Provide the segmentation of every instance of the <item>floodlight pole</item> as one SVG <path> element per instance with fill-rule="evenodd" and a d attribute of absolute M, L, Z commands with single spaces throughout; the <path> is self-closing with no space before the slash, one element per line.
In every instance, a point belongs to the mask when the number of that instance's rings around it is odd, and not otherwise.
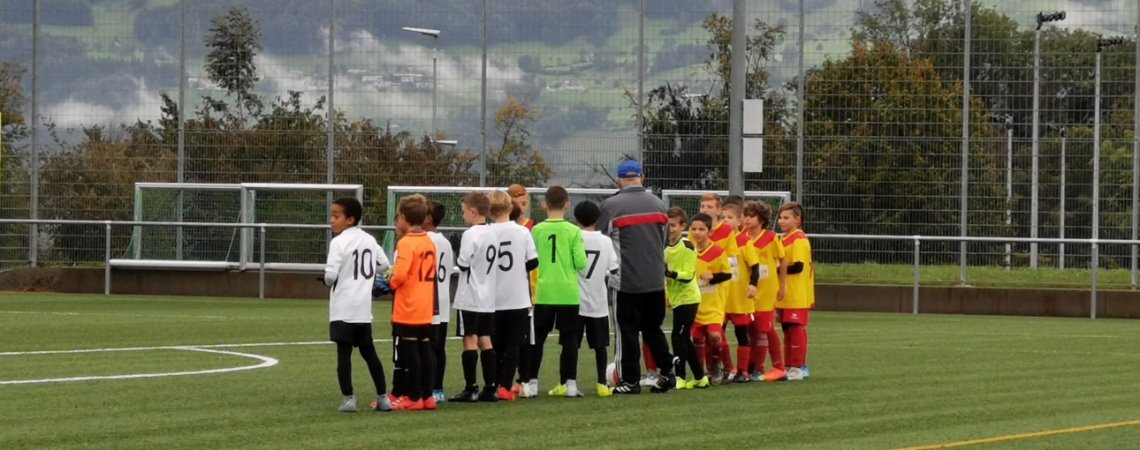
<path fill-rule="evenodd" d="M 747 90 L 745 73 L 746 69 L 746 32 L 747 26 L 745 0 L 734 0 L 732 15 L 732 34 L 731 38 L 732 50 L 730 64 L 729 150 L 728 161 L 728 187 L 731 195 L 743 195 L 744 185 L 742 162 L 743 117 L 743 104 Z"/>
<path fill-rule="evenodd" d="M 437 86 L 437 40 L 442 31 L 434 29 L 411 27 L 402 27 L 402 30 L 420 34 L 432 38 L 432 60 L 433 64 L 432 85 L 432 112 L 431 133 L 434 137 L 437 127 Z"/>
<path fill-rule="evenodd" d="M 480 167 L 479 182 L 480 187 L 486 186 L 486 171 L 487 131 L 486 113 L 487 107 L 487 77 L 488 19 L 488 4 L 489 0 L 483 0 L 482 31 L 481 84 L 481 112 L 480 116 L 481 128 L 481 144 L 479 154 Z"/>
<path fill-rule="evenodd" d="M 1094 136 L 1092 210 L 1092 231 L 1091 236 L 1093 240 L 1091 252 L 1093 272 L 1092 270 L 1091 314 L 1095 319 L 1096 309 L 1096 293 L 1097 273 L 1095 269 L 1099 264 L 1099 245 L 1097 241 L 1099 237 L 1100 189 L 1101 123 L 1101 78 L 1102 52 L 1104 48 L 1122 44 L 1124 40 L 1119 37 L 1097 39 L 1097 49 L 1095 57 L 1094 126 Z"/>
<path fill-rule="evenodd" d="M 1066 14 L 1063 10 L 1055 12 L 1039 12 L 1036 16 L 1037 25 L 1035 30 L 1034 51 L 1033 100 L 1031 134 L 1032 138 L 1031 151 L 1031 201 L 1030 238 L 1035 240 L 1038 236 L 1039 212 L 1039 126 L 1040 104 L 1040 52 L 1041 26 L 1045 23 L 1063 20 Z M 1034 269 L 1038 268 L 1038 242 L 1030 242 L 1030 267 Z"/>

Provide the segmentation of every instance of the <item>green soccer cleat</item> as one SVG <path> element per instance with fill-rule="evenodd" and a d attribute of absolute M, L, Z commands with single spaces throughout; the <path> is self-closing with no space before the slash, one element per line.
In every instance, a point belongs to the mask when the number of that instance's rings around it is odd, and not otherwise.
<path fill-rule="evenodd" d="M 679 377 L 677 377 L 676 382 L 676 388 L 674 389 L 680 390 L 689 388 L 688 386 L 691 381 L 689 382 Z"/>
<path fill-rule="evenodd" d="M 699 379 L 692 380 L 687 383 L 686 389 L 705 389 L 711 386 L 711 383 L 707 375 Z"/>
<path fill-rule="evenodd" d="M 603 384 L 597 384 L 597 395 L 600 397 L 608 397 L 613 395 L 613 389 L 610 387 Z"/>
<path fill-rule="evenodd" d="M 560 384 L 548 391 L 548 396 L 554 396 L 567 397 L 567 388 L 565 384 Z"/>

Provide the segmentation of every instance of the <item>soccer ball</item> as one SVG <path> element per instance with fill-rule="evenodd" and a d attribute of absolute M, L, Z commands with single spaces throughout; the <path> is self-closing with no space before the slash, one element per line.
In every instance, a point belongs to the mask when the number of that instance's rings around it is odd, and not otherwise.
<path fill-rule="evenodd" d="M 607 385 L 611 387 L 615 387 L 620 384 L 621 381 L 617 370 L 616 363 L 612 362 L 607 365 L 606 370 L 605 376 L 607 381 Z"/>

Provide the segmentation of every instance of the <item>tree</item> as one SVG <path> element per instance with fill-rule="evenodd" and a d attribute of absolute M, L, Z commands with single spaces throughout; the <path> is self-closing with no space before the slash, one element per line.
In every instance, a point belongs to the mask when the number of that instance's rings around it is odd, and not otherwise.
<path fill-rule="evenodd" d="M 227 14 L 213 17 L 209 31 L 203 38 L 204 45 L 210 49 L 205 58 L 205 69 L 209 80 L 226 90 L 228 97 L 233 97 L 236 102 L 238 118 L 257 115 L 261 110 L 262 102 L 254 90 L 256 83 L 259 79 L 255 62 L 256 55 L 262 49 L 260 41 L 262 35 L 258 21 L 252 18 L 245 7 L 233 7 Z"/>
<path fill-rule="evenodd" d="M 525 99 L 520 100 L 511 95 L 506 103 L 497 110 L 494 117 L 494 127 L 502 139 L 499 147 L 490 151 L 487 161 L 488 184 L 492 186 L 505 186 L 516 182 L 528 186 L 540 186 L 545 184 L 553 174 L 553 170 L 547 165 L 540 151 L 527 141 L 530 135 L 527 127 L 542 113 L 536 108 L 530 107 Z"/>
<path fill-rule="evenodd" d="M 23 110 L 24 98 L 21 85 L 21 81 L 25 71 L 21 66 L 15 63 L 6 61 L 0 61 L 0 114 L 3 118 L 3 125 L 24 124 Z"/>
<path fill-rule="evenodd" d="M 645 121 L 642 127 L 645 171 L 651 186 L 663 189 L 715 189 L 725 185 L 728 150 L 728 129 L 732 18 L 714 12 L 705 18 L 703 25 L 709 35 L 706 45 L 708 55 L 705 60 L 705 69 L 716 78 L 720 90 L 707 93 L 691 92 L 687 86 L 674 86 L 668 83 L 651 90 L 646 98 Z M 782 27 L 770 25 L 758 19 L 753 24 L 747 39 L 746 56 L 746 98 L 765 98 L 766 120 L 777 123 L 782 122 L 787 113 L 785 98 L 769 90 L 767 71 L 764 64 L 773 54 L 775 47 L 783 40 L 785 33 Z M 637 98 L 627 91 L 627 96 L 635 107 Z"/>
<path fill-rule="evenodd" d="M 960 84 L 950 88 L 941 82 L 931 61 L 881 41 L 873 46 L 856 41 L 849 57 L 839 61 L 829 61 L 807 73 L 804 132 L 811 137 L 804 176 L 812 212 L 813 230 L 824 233 L 955 235 L 959 214 L 962 96 Z M 1003 210 L 1004 189 L 998 190 L 1000 175 L 996 151 L 978 145 L 970 156 L 972 208 L 984 211 Z M 971 138 L 981 141 L 997 134 L 989 124 L 971 127 Z M 971 122 L 985 124 L 986 112 L 978 98 L 972 98 Z M 991 213 L 970 221 L 971 225 L 1000 226 L 1001 218 Z"/>

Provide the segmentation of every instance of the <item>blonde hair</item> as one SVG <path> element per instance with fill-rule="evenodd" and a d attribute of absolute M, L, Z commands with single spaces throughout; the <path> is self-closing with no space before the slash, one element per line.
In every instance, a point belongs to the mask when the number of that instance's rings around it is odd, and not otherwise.
<path fill-rule="evenodd" d="M 702 195 L 699 202 L 711 201 L 715 201 L 717 207 L 723 206 L 723 199 L 718 195 L 714 193 L 709 192 Z"/>
<path fill-rule="evenodd" d="M 492 218 L 500 217 L 509 214 L 511 210 L 514 206 L 509 195 L 502 191 L 494 191 L 489 196 L 490 203 L 489 207 L 489 211 Z"/>

